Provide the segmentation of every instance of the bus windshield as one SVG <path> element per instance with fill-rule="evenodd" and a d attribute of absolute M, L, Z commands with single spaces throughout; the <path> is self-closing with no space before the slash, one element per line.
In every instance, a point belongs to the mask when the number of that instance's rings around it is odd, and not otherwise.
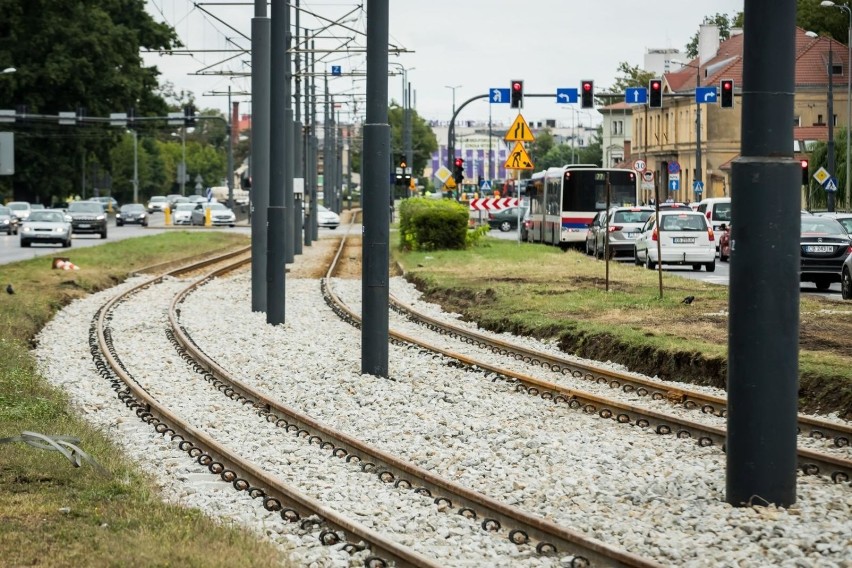
<path fill-rule="evenodd" d="M 563 189 L 563 211 L 598 211 L 606 209 L 607 194 L 606 190 L 607 172 L 593 169 L 586 170 L 578 169 L 566 172 L 566 177 Z M 636 206 L 636 196 L 635 173 L 626 171 L 609 171 L 610 191 L 610 206 Z"/>

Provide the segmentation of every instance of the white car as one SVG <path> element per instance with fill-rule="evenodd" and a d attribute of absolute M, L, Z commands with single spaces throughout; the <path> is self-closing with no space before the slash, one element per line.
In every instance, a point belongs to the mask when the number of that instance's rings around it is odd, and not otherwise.
<path fill-rule="evenodd" d="M 196 206 L 196 203 L 178 203 L 172 214 L 173 225 L 191 225 L 191 215 Z"/>
<path fill-rule="evenodd" d="M 163 212 L 168 204 L 168 202 L 165 196 L 152 196 L 147 205 L 147 209 L 148 213 L 152 213 L 156 211 Z"/>
<path fill-rule="evenodd" d="M 57 243 L 66 248 L 72 245 L 72 225 L 61 210 L 40 210 L 31 212 L 20 228 L 20 241 L 21 247 L 30 247 L 32 243 Z"/>
<path fill-rule="evenodd" d="M 332 211 L 321 205 L 317 205 L 317 227 L 324 227 L 332 229 L 336 229 L 340 223 L 340 217 Z"/>
<path fill-rule="evenodd" d="M 190 221 L 191 225 L 205 225 L 205 210 L 210 209 L 211 225 L 218 226 L 226 225 L 231 227 L 235 227 L 235 215 L 233 211 L 222 204 L 217 202 L 200 202 L 195 204 L 191 212 Z"/>
<path fill-rule="evenodd" d="M 660 231 L 656 224 L 656 218 L 653 214 L 643 226 L 634 243 L 634 261 L 636 265 L 644 264 L 647 269 L 654 269 L 658 262 L 662 264 L 691 265 L 694 271 L 700 270 L 703 265 L 708 273 L 715 271 L 716 244 L 715 235 L 704 214 L 687 209 L 659 211 Z M 658 241 L 660 246 L 660 253 L 658 254 Z"/>

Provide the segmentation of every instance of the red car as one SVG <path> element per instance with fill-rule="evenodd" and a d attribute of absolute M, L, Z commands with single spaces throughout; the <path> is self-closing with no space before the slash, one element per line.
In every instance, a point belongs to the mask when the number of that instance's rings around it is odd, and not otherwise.
<path fill-rule="evenodd" d="M 729 260 L 731 251 L 731 227 L 723 223 L 719 228 L 720 233 L 719 240 L 719 247 L 720 261 L 725 262 Z"/>

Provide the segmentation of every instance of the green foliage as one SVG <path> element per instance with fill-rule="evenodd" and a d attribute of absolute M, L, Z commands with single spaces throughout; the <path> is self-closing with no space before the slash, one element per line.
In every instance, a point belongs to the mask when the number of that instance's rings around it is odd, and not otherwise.
<path fill-rule="evenodd" d="M 822 36 L 829 36 L 845 45 L 848 40 L 848 34 L 849 18 L 844 10 L 836 8 L 822 7 L 819 0 L 797 0 L 797 6 L 796 25 L 805 30 L 814 32 Z M 838 0 L 837 4 L 845 4 Z"/>
<path fill-rule="evenodd" d="M 729 40 L 731 28 L 741 26 L 743 19 L 743 12 L 730 15 L 717 13 L 713 16 L 706 16 L 702 22 L 704 24 L 714 24 L 719 26 L 720 41 Z M 698 40 L 699 34 L 697 30 L 686 46 L 686 55 L 690 60 L 698 56 Z"/>
<path fill-rule="evenodd" d="M 400 220 L 399 224 L 400 246 L 401 250 L 422 250 L 464 249 L 469 245 L 468 236 L 468 226 L 469 214 L 466 207 L 452 200 L 419 198 L 410 198 L 402 201 L 400 205 Z M 469 238 L 471 244 L 480 238 L 475 235 Z"/>
<path fill-rule="evenodd" d="M 828 144 L 821 141 L 815 144 L 809 158 L 809 180 L 807 196 L 810 195 L 807 201 L 810 210 L 825 210 L 827 206 L 827 194 L 811 176 L 821 167 L 828 168 Z M 841 205 L 845 203 L 846 195 L 846 129 L 835 129 L 835 136 L 834 155 L 835 171 L 834 175 L 838 181 L 838 190 L 835 195 L 835 205 Z"/>
<path fill-rule="evenodd" d="M 653 72 L 643 70 L 638 66 L 630 66 L 627 61 L 619 63 L 618 72 L 620 75 L 616 77 L 616 81 L 611 90 L 613 92 L 621 92 L 630 87 L 647 87 L 651 79 L 656 78 Z"/>
<path fill-rule="evenodd" d="M 104 116 L 134 107 L 138 115 L 160 115 L 168 111 L 165 102 L 156 94 L 158 69 L 143 65 L 140 50 L 166 48 L 179 45 L 175 31 L 166 25 L 158 23 L 145 11 L 145 0 L 82 0 L 67 2 L 0 0 L 0 64 L 16 66 L 17 72 L 0 80 L 0 99 L 8 108 L 25 103 L 28 113 L 53 115 L 83 107 L 88 116 Z M 16 126 L 16 173 L 11 180 L 3 180 L 5 195 L 45 202 L 62 199 L 79 189 L 83 161 L 108 165 L 111 147 L 123 136 L 120 129 L 107 126 L 61 126 L 40 121 Z"/>
<path fill-rule="evenodd" d="M 421 176 L 426 165 L 430 163 L 432 153 L 438 149 L 438 143 L 434 133 L 424 119 L 418 115 L 414 109 L 410 109 L 411 135 L 411 143 L 413 154 L 413 163 L 409 164 L 415 177 Z M 391 103 L 388 112 L 388 119 L 391 129 L 391 155 L 394 161 L 404 154 L 403 137 L 403 109 L 395 103 Z"/>

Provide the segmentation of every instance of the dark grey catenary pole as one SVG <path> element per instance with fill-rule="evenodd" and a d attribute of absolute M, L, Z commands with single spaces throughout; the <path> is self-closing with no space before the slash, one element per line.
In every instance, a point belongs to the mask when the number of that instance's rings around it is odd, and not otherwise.
<path fill-rule="evenodd" d="M 294 235 L 298 239 L 298 228 L 294 226 L 294 201 L 293 182 L 295 167 L 294 115 L 292 97 L 292 68 L 290 51 L 291 47 L 290 2 L 286 1 L 286 14 L 284 70 L 285 79 L 284 90 L 285 121 L 283 130 L 285 171 L 284 184 L 284 196 L 285 214 L 284 218 L 285 236 L 284 241 L 285 263 L 293 264 L 295 257 Z"/>
<path fill-rule="evenodd" d="M 313 198 L 312 193 L 312 187 L 313 179 L 311 175 L 311 165 L 310 167 L 311 153 L 310 147 L 311 141 L 311 132 L 313 128 L 310 117 L 310 107 L 309 84 L 308 76 L 306 74 L 303 82 L 304 90 L 304 96 L 303 100 L 304 108 L 304 125 L 302 143 L 303 160 L 302 173 L 304 180 L 304 194 L 303 199 L 309 206 Z M 310 222 L 310 217 L 308 214 L 304 219 L 304 246 L 312 246 L 312 236 Z M 309 56 L 306 52 L 301 69 L 303 73 L 309 69 Z M 307 49 L 307 28 L 303 28 L 303 36 L 304 48 Z M 298 10 L 299 3 L 298 0 L 296 4 Z"/>
<path fill-rule="evenodd" d="M 311 131 L 310 154 L 311 152 L 310 164 L 311 186 L 312 190 L 310 215 L 311 233 L 311 237 L 313 241 L 318 240 L 318 224 L 317 220 L 318 210 L 318 202 L 317 198 L 318 190 L 318 162 L 319 150 L 316 105 L 316 85 L 315 72 L 316 66 L 315 41 L 311 39 L 311 84 L 310 88 L 311 94 L 310 115 Z"/>
<path fill-rule="evenodd" d="M 289 94 L 286 85 L 289 79 L 285 70 L 287 61 L 286 37 L 289 21 L 289 7 L 286 0 L 271 0 L 271 66 L 274 71 L 271 76 L 270 153 L 270 184 L 267 233 L 268 237 L 267 280 L 267 323 L 271 325 L 283 324 L 285 320 L 285 218 L 285 180 L 288 174 L 285 154 L 287 150 L 286 132 L 285 101 Z"/>
<path fill-rule="evenodd" d="M 292 211 L 293 246 L 295 255 L 301 255 L 303 251 L 302 246 L 302 232 L 303 228 L 302 217 L 303 210 L 302 202 L 304 194 L 304 145 L 303 126 L 301 120 L 301 91 L 302 83 L 301 76 L 303 71 L 302 60 L 299 54 L 301 47 L 299 43 L 299 23 L 300 19 L 299 0 L 295 0 L 295 33 L 293 45 L 296 49 L 294 64 L 295 73 L 294 78 L 294 142 L 294 167 L 293 172 L 294 178 L 302 180 L 302 194 L 293 192 L 294 204 Z"/>
<path fill-rule="evenodd" d="M 732 212 L 742 223 L 734 226 L 730 274 L 726 502 L 736 506 L 771 503 L 785 508 L 796 502 L 798 355 L 799 351 L 800 185 L 800 163 L 794 159 L 792 146 L 794 109 L 796 0 L 745 0 L 745 11 L 741 156 L 732 163 Z"/>
<path fill-rule="evenodd" d="M 251 266 L 252 312 L 265 312 L 267 308 L 267 276 L 266 272 L 267 260 L 267 209 L 269 205 L 270 110 L 270 23 L 266 9 L 266 0 L 255 0 L 255 16 L 252 20 L 252 76 L 251 80 L 252 98 L 251 165 L 252 174 L 251 231 Z"/>
<path fill-rule="evenodd" d="M 367 7 L 367 101 L 363 140 L 364 150 L 363 155 L 372 158 L 365 161 L 362 189 L 363 202 L 362 279 L 362 373 L 388 377 L 389 331 L 389 215 L 390 181 L 386 169 L 390 156 L 390 130 L 387 107 L 388 93 L 388 62 L 389 0 L 371 0 Z"/>

